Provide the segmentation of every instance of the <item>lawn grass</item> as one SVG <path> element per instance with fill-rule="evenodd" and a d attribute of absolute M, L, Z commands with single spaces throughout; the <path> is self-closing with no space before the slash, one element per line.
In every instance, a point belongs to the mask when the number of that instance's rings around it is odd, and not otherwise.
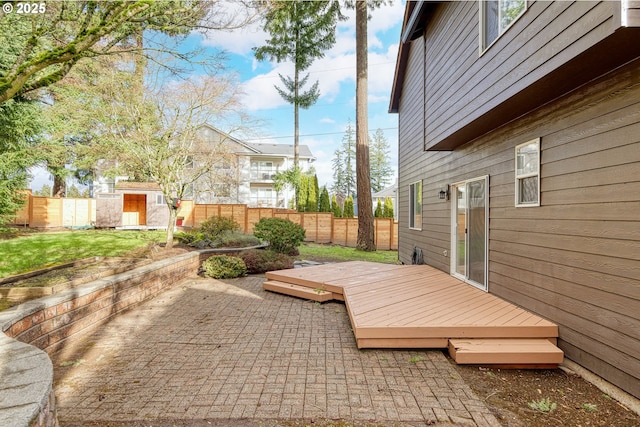
<path fill-rule="evenodd" d="M 300 259 L 324 262 L 363 261 L 367 261 L 391 264 L 398 264 L 398 251 L 384 251 L 366 252 L 358 250 L 354 248 L 340 246 L 336 245 L 312 243 L 307 242 L 299 247 L 300 255 L 296 258 Z"/>
<path fill-rule="evenodd" d="M 0 278 L 9 276 L 37 269 L 65 263 L 80 259 L 98 256 L 108 257 L 121 256 L 134 249 L 151 243 L 164 241 L 166 232 L 162 231 L 106 230 L 81 230 L 65 232 L 37 233 L 8 240 L 0 241 Z"/>
<path fill-rule="evenodd" d="M 137 248 L 145 246 L 151 243 L 165 241 L 165 231 L 107 230 L 76 230 L 78 231 L 36 233 L 7 240 L 0 240 L 0 278 L 51 266 L 58 265 L 84 258 L 121 256 Z M 356 260 L 394 264 L 398 263 L 397 251 L 387 251 L 365 252 L 343 246 L 312 243 L 304 243 L 300 248 L 300 259 L 312 260 L 324 262 L 338 262 Z"/>

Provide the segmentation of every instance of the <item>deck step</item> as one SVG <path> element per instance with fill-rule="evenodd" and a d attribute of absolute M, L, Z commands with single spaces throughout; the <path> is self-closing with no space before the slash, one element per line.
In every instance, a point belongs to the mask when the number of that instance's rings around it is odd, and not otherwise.
<path fill-rule="evenodd" d="M 449 355 L 459 364 L 488 364 L 511 365 L 557 365 L 563 362 L 563 352 L 548 340 L 543 338 L 514 338 L 486 339 L 476 338 L 474 339 L 449 339 Z"/>
<path fill-rule="evenodd" d="M 332 292 L 324 290 L 318 288 L 314 288 L 272 280 L 268 280 L 263 283 L 263 289 L 274 292 L 320 302 L 324 302 L 336 299 Z"/>

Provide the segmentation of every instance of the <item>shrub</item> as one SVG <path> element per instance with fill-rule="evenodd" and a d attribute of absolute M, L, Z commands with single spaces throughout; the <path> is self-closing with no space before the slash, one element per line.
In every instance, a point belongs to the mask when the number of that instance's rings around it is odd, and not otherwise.
<path fill-rule="evenodd" d="M 346 218 L 354 218 L 354 201 L 351 195 L 345 199 L 344 204 L 343 217 Z"/>
<path fill-rule="evenodd" d="M 204 238 L 213 241 L 217 240 L 222 233 L 229 232 L 240 231 L 241 229 L 240 225 L 232 219 L 230 218 L 218 216 L 212 216 L 200 224 L 199 230 L 204 236 Z"/>
<path fill-rule="evenodd" d="M 376 208 L 374 212 L 374 217 L 377 218 L 382 218 L 383 216 L 383 210 L 382 203 L 380 199 L 378 199 Z"/>
<path fill-rule="evenodd" d="M 280 253 L 268 250 L 251 249 L 251 250 L 242 251 L 238 256 L 244 261 L 249 274 L 257 274 L 272 271 L 293 268 L 294 266 L 294 262 L 293 258 L 285 254 Z"/>
<path fill-rule="evenodd" d="M 261 218 L 256 224 L 254 228 L 254 235 L 258 238 L 269 243 L 269 249 L 280 253 L 291 254 L 296 252 L 296 248 L 302 243 L 305 237 L 305 231 L 303 227 L 289 220 L 281 218 Z"/>
<path fill-rule="evenodd" d="M 328 191 L 326 187 L 327 186 L 323 186 L 320 194 L 319 205 L 319 211 L 322 212 L 331 212 L 331 205 Z"/>
<path fill-rule="evenodd" d="M 331 201 L 331 210 L 336 218 L 341 218 L 343 215 L 342 206 L 338 203 L 336 195 L 333 195 Z"/>
<path fill-rule="evenodd" d="M 216 247 L 239 248 L 254 246 L 260 245 L 262 242 L 258 238 L 253 235 L 235 232 L 225 232 L 221 234 L 216 242 Z"/>
<path fill-rule="evenodd" d="M 204 239 L 204 235 L 197 229 L 192 229 L 186 231 L 178 232 L 174 234 L 174 238 L 180 242 L 189 245 L 194 245 L 196 242 Z"/>
<path fill-rule="evenodd" d="M 247 269 L 243 260 L 237 257 L 220 255 L 210 257 L 202 263 L 202 268 L 205 276 L 217 279 L 225 279 L 241 277 L 247 275 Z"/>
<path fill-rule="evenodd" d="M 385 199 L 384 203 L 383 212 L 383 217 L 386 218 L 394 218 L 394 212 L 393 201 L 391 197 L 387 196 Z"/>

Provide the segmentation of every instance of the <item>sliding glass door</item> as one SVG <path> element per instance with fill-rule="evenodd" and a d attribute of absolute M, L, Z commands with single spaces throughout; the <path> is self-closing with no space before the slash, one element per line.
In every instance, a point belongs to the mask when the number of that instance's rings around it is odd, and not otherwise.
<path fill-rule="evenodd" d="M 487 270 L 488 266 L 488 176 L 453 184 L 452 190 L 452 274 L 457 277 L 483 290 L 488 290 Z"/>

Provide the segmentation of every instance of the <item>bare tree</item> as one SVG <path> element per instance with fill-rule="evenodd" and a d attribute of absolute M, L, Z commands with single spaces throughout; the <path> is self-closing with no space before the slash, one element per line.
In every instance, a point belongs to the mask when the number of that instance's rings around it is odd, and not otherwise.
<path fill-rule="evenodd" d="M 138 181 L 143 180 L 157 183 L 164 194 L 169 212 L 167 246 L 171 247 L 173 240 L 173 230 L 177 213 L 176 200 L 182 199 L 199 183 L 214 180 L 226 171 L 224 165 L 234 163 L 224 139 L 210 137 L 203 129 L 202 124 L 213 123 L 221 127 L 229 117 L 235 123 L 242 123 L 244 118 L 240 111 L 238 85 L 233 75 L 223 74 L 204 75 L 185 80 L 175 79 L 163 72 L 165 68 L 153 67 L 154 62 L 166 62 L 157 57 L 147 67 L 145 85 L 141 82 L 139 70 L 133 65 L 138 64 L 139 55 L 122 53 L 118 56 L 107 56 L 79 65 L 69 76 L 64 85 L 52 85 L 51 90 L 53 104 L 48 110 L 50 139 L 64 141 L 70 137 L 82 142 L 71 147 L 65 146 L 70 152 L 73 147 L 75 166 L 93 168 L 100 164 L 101 173 L 108 176 L 125 176 Z"/>
<path fill-rule="evenodd" d="M 158 184 L 164 196 L 169 212 L 166 245 L 170 249 L 173 241 L 173 231 L 178 209 L 175 200 L 181 200 L 194 184 L 219 171 L 221 164 L 232 162 L 233 154 L 228 151 L 224 139 L 208 137 L 201 125 L 205 123 L 218 122 L 226 116 L 239 112 L 237 83 L 227 76 L 207 76 L 167 83 L 161 80 L 155 87 L 146 87 L 142 102 L 136 101 L 134 92 L 119 99 L 114 92 L 113 99 L 119 100 L 112 104 L 110 114 L 113 119 L 108 134 L 108 154 L 117 161 L 119 174 L 137 173 Z M 127 99 L 128 95 L 135 99 Z"/>

